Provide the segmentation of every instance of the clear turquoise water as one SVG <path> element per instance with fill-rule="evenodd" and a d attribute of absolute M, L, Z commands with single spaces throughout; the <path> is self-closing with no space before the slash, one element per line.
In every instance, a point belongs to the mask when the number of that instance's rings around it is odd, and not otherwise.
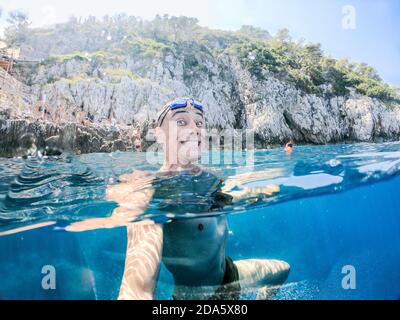
<path fill-rule="evenodd" d="M 276 299 L 400 299 L 400 143 L 372 144 L 317 146 L 298 146 L 290 157 L 280 149 L 256 151 L 255 156 L 255 170 L 260 171 L 275 168 L 283 169 L 281 175 L 270 182 L 281 185 L 281 192 L 271 199 L 251 205 L 247 203 L 225 209 L 232 234 L 229 238 L 227 252 L 233 259 L 258 258 L 273 258 L 288 261 L 292 268 L 288 279 L 278 292 Z M 141 170 L 157 170 L 159 166 L 147 164 L 145 153 L 112 153 L 45 159 L 0 159 L 0 232 L 48 220 L 57 221 L 56 225 L 0 237 L 0 299 L 116 299 L 123 271 L 126 246 L 126 228 L 101 229 L 78 233 L 65 232 L 64 228 L 71 222 L 93 217 L 109 216 L 117 204 L 104 200 L 106 185 L 134 167 Z M 172 291 L 172 278 L 163 265 L 157 287 L 157 298 L 168 299 Z M 43 265 L 53 265 L 57 271 L 57 290 L 43 290 L 41 286 L 43 276 L 41 272 Z M 353 265 L 356 271 L 356 290 L 342 289 L 342 267 L 346 265 Z M 207 169 L 222 177 L 232 176 L 241 165 L 221 165 L 206 165 Z M 255 299 L 255 292 L 247 292 L 242 298 Z M 151 205 L 146 217 L 153 214 Z"/>

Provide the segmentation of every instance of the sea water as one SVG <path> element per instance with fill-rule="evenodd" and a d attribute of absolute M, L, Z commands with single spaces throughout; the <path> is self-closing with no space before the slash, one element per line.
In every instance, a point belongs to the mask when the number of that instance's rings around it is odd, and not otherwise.
<path fill-rule="evenodd" d="M 290 264 L 291 270 L 288 279 L 279 289 L 273 299 L 400 299 L 400 143 L 331 145 L 323 146 L 297 146 L 290 156 L 280 149 L 249 151 L 238 154 L 244 161 L 226 161 L 230 153 L 205 155 L 211 159 L 204 167 L 222 178 L 246 172 L 263 172 L 271 170 L 280 173 L 267 179 L 254 179 L 246 186 L 257 187 L 267 184 L 279 185 L 280 193 L 260 201 L 246 202 L 223 209 L 217 214 L 227 214 L 230 232 L 226 252 L 233 260 L 255 258 L 284 260 Z M 0 159 L 0 233 L 0 299 L 116 299 L 123 274 L 126 248 L 126 227 L 120 227 L 82 232 L 68 232 L 64 229 L 71 223 L 89 218 L 109 216 L 118 205 L 105 199 L 107 185 L 117 183 L 120 175 L 136 169 L 156 172 L 160 165 L 149 160 L 149 155 L 145 153 L 115 152 L 117 153 L 22 159 Z M 156 290 L 156 299 L 170 299 L 173 288 L 173 278 L 162 264 Z M 12 231 L 27 226 L 53 220 L 55 224 L 22 232 Z M 55 287 L 46 287 L 45 279 L 50 269 L 56 273 Z M 242 299 L 256 299 L 258 289 L 243 291 Z M 152 205 L 141 218 L 146 219 L 154 215 Z M 189 219 L 189 215 L 176 215 L 176 219 Z M 171 212 L 164 222 L 171 220 Z"/>

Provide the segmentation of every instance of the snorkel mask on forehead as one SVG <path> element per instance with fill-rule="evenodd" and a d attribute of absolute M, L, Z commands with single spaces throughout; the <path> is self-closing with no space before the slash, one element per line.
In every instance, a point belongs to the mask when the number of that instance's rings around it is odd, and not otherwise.
<path fill-rule="evenodd" d="M 172 102 L 171 102 L 166 105 L 163 110 L 160 114 L 157 121 L 157 125 L 159 128 L 162 124 L 165 117 L 170 110 L 174 110 L 182 108 L 187 108 L 189 109 L 194 108 L 198 110 L 203 114 L 204 113 L 203 106 L 202 104 L 194 99 L 179 99 Z"/>

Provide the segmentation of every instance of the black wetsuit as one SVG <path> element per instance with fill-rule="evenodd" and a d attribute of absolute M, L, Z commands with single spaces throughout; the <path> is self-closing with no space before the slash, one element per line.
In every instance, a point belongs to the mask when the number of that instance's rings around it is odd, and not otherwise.
<path fill-rule="evenodd" d="M 155 191 L 153 196 L 153 200 L 157 201 L 157 209 L 161 211 L 176 214 L 194 213 L 203 214 L 221 208 L 226 205 L 231 203 L 232 199 L 230 195 L 225 194 L 220 191 L 223 181 L 214 174 L 206 171 L 203 171 L 197 175 L 181 173 L 175 174 L 161 173 L 153 183 L 153 187 Z"/>
<path fill-rule="evenodd" d="M 175 219 L 171 222 L 163 225 L 163 235 L 164 239 L 163 256 L 164 264 L 174 276 L 176 284 L 188 286 L 215 285 L 215 283 L 203 283 L 212 268 L 218 268 L 220 263 L 225 264 L 225 273 L 220 287 L 210 299 L 238 299 L 240 295 L 239 277 L 237 269 L 232 260 L 225 255 L 225 245 L 228 234 L 227 220 L 225 215 L 210 216 L 208 213 L 215 211 L 232 202 L 232 197 L 221 192 L 222 180 L 210 172 L 203 171 L 197 175 L 189 174 L 176 174 L 170 175 L 164 174 L 153 182 L 155 192 L 153 199 L 156 203 L 157 209 L 165 213 L 178 214 L 190 213 L 200 215 L 191 219 Z M 192 270 L 192 274 L 188 274 L 188 270 Z"/>

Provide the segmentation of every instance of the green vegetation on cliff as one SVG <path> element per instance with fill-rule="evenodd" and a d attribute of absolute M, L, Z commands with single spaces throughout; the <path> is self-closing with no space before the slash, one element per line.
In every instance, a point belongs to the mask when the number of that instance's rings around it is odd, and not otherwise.
<path fill-rule="evenodd" d="M 206 77 L 212 76 L 204 63 L 209 56 L 216 60 L 223 54 L 236 56 L 244 68 L 256 78 L 261 80 L 266 77 L 274 76 L 293 85 L 304 92 L 322 95 L 343 96 L 349 94 L 351 87 L 361 94 L 387 101 L 398 99 L 395 89 L 384 82 L 373 68 L 364 63 L 357 63 L 325 56 L 319 44 L 308 43 L 292 40 L 287 29 L 278 31 L 273 38 L 267 31 L 250 26 L 244 26 L 236 32 L 230 31 L 213 30 L 199 26 L 197 19 L 184 17 L 157 16 L 152 22 L 122 14 L 111 17 L 107 16 L 100 19 L 90 17 L 84 20 L 73 17 L 67 22 L 58 24 L 51 28 L 29 28 L 26 24 L 12 25 L 5 31 L 6 41 L 13 45 L 33 49 L 31 53 L 45 59 L 44 63 L 61 63 L 71 60 L 96 60 L 111 74 L 124 75 L 137 80 L 141 76 L 124 69 L 123 62 L 129 57 L 137 60 L 149 58 L 162 61 L 168 54 L 178 57 L 183 55 L 185 72 L 189 79 L 192 73 L 204 73 Z"/>
<path fill-rule="evenodd" d="M 349 93 L 349 88 L 353 88 L 360 93 L 372 97 L 384 100 L 396 99 L 396 94 L 395 89 L 383 82 L 375 70 L 371 67 L 364 63 L 355 63 L 344 59 L 340 60 L 324 56 L 319 44 L 306 44 L 301 41 L 296 42 L 291 40 L 287 30 L 280 30 L 276 36 L 269 41 L 260 41 L 235 44 L 233 48 L 238 54 L 244 67 L 257 77 L 262 78 L 271 73 L 287 81 L 292 83 L 298 88 L 308 93 L 320 94 L 324 92 L 324 84 L 326 88 L 325 92 L 335 95 L 345 95 Z"/>

